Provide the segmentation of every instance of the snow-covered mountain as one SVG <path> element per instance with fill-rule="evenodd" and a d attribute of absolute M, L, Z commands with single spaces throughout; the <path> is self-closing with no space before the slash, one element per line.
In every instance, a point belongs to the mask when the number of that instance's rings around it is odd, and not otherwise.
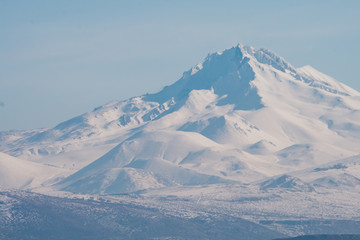
<path fill-rule="evenodd" d="M 209 55 L 204 61 L 188 71 L 176 82 L 157 93 L 145 95 L 118 102 L 114 101 L 62 123 L 51 129 L 1 132 L 0 151 L 23 160 L 21 164 L 49 165 L 60 173 L 51 181 L 39 182 L 38 186 L 46 186 L 78 193 L 120 193 L 173 186 L 198 185 L 221 183 L 250 183 L 318 166 L 359 154 L 360 138 L 360 93 L 309 66 L 296 68 L 269 50 L 239 45 L 226 50 Z M 333 178 L 340 177 L 357 184 L 356 177 L 350 172 L 345 175 L 313 180 L 312 184 L 328 187 Z M 16 162 L 1 155 L 1 162 Z M 3 179 L 1 185 L 6 185 Z"/>
<path fill-rule="evenodd" d="M 60 226 L 73 226 L 73 236 L 97 226 L 97 233 L 132 237 L 150 234 L 153 238 L 168 239 L 175 236 L 198 239 L 220 238 L 238 239 L 237 232 L 229 229 L 239 229 L 244 239 L 256 235 L 258 239 L 270 239 L 276 236 L 294 236 L 302 234 L 319 234 L 360 233 L 360 93 L 309 66 L 296 68 L 282 58 L 268 50 L 239 45 L 210 55 L 202 62 L 183 74 L 179 80 L 157 93 L 144 95 L 121 101 L 114 101 L 48 129 L 0 132 L 0 222 L 4 227 L 0 237 L 13 238 L 24 232 L 32 237 L 47 233 L 53 226 L 39 224 L 50 220 Z M 146 231 L 150 225 L 158 228 L 168 221 L 175 226 L 180 223 L 183 227 L 178 233 L 161 229 Z M 69 224 L 69 217 L 60 215 L 65 210 L 77 221 L 86 221 L 89 225 Z M 124 214 L 130 218 L 114 218 L 110 209 L 115 209 L 119 215 Z M 18 223 L 26 223 L 25 230 L 19 233 Z M 193 222 L 200 231 L 188 233 L 186 229 L 193 229 Z M 149 225 L 149 219 L 159 219 L 159 224 Z M 28 191 L 46 194 L 39 195 Z M 139 221 L 145 224 L 138 226 Z"/>

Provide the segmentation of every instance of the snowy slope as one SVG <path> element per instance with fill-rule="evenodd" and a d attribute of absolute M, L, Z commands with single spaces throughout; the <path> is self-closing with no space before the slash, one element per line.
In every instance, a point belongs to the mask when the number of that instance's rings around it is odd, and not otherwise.
<path fill-rule="evenodd" d="M 56 168 L 35 163 L 29 161 L 25 161 L 8 155 L 0 152 L 0 188 L 21 188 L 23 189 L 40 187 L 44 183 L 57 177 L 61 176 L 64 171 L 61 169 Z"/>
<path fill-rule="evenodd" d="M 318 166 L 317 167 L 291 173 L 294 176 L 298 177 L 307 182 L 318 188 L 349 190 L 352 191 L 358 191 L 360 188 L 360 155 L 358 155 L 353 157 L 342 159 Z"/>
<path fill-rule="evenodd" d="M 359 154 L 360 138 L 360 93 L 309 66 L 297 69 L 285 60 L 268 50 L 239 45 L 226 50 L 209 55 L 204 61 L 188 71 L 176 82 L 157 93 L 145 95 L 118 102 L 112 102 L 58 125 L 54 128 L 21 133 L 3 133 L 0 150 L 13 156 L 44 164 L 50 164 L 66 170 L 66 178 L 56 184 L 56 188 L 74 192 L 87 193 L 117 193 L 130 192 L 152 188 L 164 188 L 172 186 L 213 184 L 218 183 L 250 183 L 267 179 L 306 169 L 312 168 Z M 291 179 L 285 178 L 273 186 L 301 185 L 302 177 Z M 304 181 L 305 189 L 312 189 L 308 184 L 326 185 L 331 179 L 320 180 L 315 182 Z M 348 175 L 342 177 L 350 181 Z"/>

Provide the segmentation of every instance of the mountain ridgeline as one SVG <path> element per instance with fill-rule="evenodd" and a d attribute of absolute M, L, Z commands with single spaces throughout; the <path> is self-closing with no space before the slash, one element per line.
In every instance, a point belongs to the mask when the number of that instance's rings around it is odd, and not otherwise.
<path fill-rule="evenodd" d="M 287 174 L 286 180 L 293 177 L 291 172 L 312 168 L 357 155 L 360 142 L 360 96 L 358 92 L 309 66 L 296 68 L 269 50 L 239 45 L 227 50 L 209 55 L 204 61 L 183 74 L 181 79 L 157 93 L 111 102 L 49 129 L 1 133 L 2 142 L 0 148 L 4 153 L 23 160 L 28 160 L 51 167 L 52 174 L 43 182 L 34 178 L 24 179 L 23 188 L 29 188 L 45 185 L 77 193 L 125 193 L 148 189 L 176 186 L 224 183 L 251 183 Z M 339 168 L 337 173 L 310 179 L 307 175 L 297 176 L 290 184 L 296 189 L 300 183 L 308 189 L 312 189 L 314 184 L 326 185 L 326 179 L 338 178 L 356 183 L 360 175 Z"/>
<path fill-rule="evenodd" d="M 156 93 L 143 95 L 120 101 L 113 101 L 59 124 L 55 128 L 0 132 L 0 226 L 0 238 L 42 238 L 49 236 L 59 240 L 64 229 L 72 229 L 63 236 L 89 239 L 104 238 L 154 239 L 272 239 L 281 237 L 317 234 L 359 234 L 360 218 L 360 93 L 309 66 L 296 68 L 270 50 L 238 45 L 229 49 L 208 55 L 203 61 L 184 73 L 179 80 Z M 309 237 L 309 239 L 333 239 L 329 236 Z M 342 235 L 340 239 L 348 239 L 349 235 Z M 56 224 L 58 232 L 51 232 Z"/>

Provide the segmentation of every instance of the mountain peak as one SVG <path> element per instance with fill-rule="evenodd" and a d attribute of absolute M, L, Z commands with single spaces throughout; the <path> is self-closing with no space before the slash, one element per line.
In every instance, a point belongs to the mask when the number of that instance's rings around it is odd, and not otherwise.
<path fill-rule="evenodd" d="M 202 62 L 183 74 L 182 78 L 173 84 L 164 88 L 163 90 L 158 93 L 152 94 L 145 96 L 144 100 L 164 103 L 173 97 L 176 102 L 183 102 L 188 96 L 191 91 L 196 90 L 208 90 L 213 89 L 215 94 L 221 97 L 225 97 L 217 104 L 221 105 L 230 104 L 234 104 L 236 109 L 248 110 L 253 109 L 258 109 L 262 107 L 261 98 L 257 93 L 257 89 L 250 83 L 255 79 L 255 73 L 249 64 L 250 58 L 246 56 L 246 51 L 239 45 L 226 50 L 222 52 L 218 52 L 208 55 L 203 62 Z"/>
<path fill-rule="evenodd" d="M 258 61 L 260 63 L 269 65 L 280 71 L 285 72 L 285 70 L 289 70 L 291 72 L 295 72 L 295 68 L 282 57 L 278 55 L 272 51 L 268 49 L 264 48 L 257 49 L 251 46 L 239 44 L 235 47 L 240 49 L 244 55 L 254 57 L 254 60 Z"/>
<path fill-rule="evenodd" d="M 360 130 L 360 102 L 359 93 L 309 66 L 296 69 L 281 57 L 264 48 L 258 49 L 248 46 L 238 45 L 229 49 L 209 55 L 199 64 L 185 73 L 179 80 L 157 93 L 145 95 L 118 102 L 112 102 L 80 116 L 63 123 L 52 129 L 21 134 L 12 140 L 7 136 L 0 145 L 0 151 L 19 157 L 39 162 L 67 170 L 60 187 L 74 192 L 115 193 L 170 186 L 241 182 L 248 183 L 277 176 L 267 183 L 264 189 L 277 188 L 303 190 L 310 190 L 310 186 L 289 174 L 292 171 L 315 167 L 342 158 L 358 154 Z M 347 181 L 353 181 L 345 176 Z"/>
<path fill-rule="evenodd" d="M 348 95 L 359 94 L 350 88 L 323 74 L 309 66 L 297 69 L 284 59 L 268 49 L 263 48 L 257 49 L 253 47 L 240 44 L 225 50 L 208 55 L 203 61 L 184 73 L 182 77 L 176 82 L 157 93 L 144 96 L 144 100 L 154 102 L 161 104 L 173 99 L 178 107 L 182 106 L 188 97 L 190 92 L 194 90 L 208 90 L 213 89 L 215 94 L 221 98 L 217 104 L 220 106 L 229 104 L 233 105 L 235 110 L 252 110 L 259 109 L 267 105 L 264 101 L 264 94 L 273 95 L 281 89 L 288 91 L 285 83 L 294 84 L 304 91 L 306 86 L 317 89 L 338 95 Z M 306 85 L 299 85 L 300 82 L 306 83 Z M 299 90 L 294 90 L 295 94 Z"/>
<path fill-rule="evenodd" d="M 270 65 L 278 70 L 285 72 L 286 69 L 292 72 L 296 72 L 296 69 L 288 62 L 282 57 L 278 55 L 272 51 L 266 48 L 261 48 L 257 49 L 253 47 L 248 45 L 244 45 L 239 43 L 237 45 L 225 50 L 216 52 L 212 54 L 210 54 L 205 58 L 203 62 L 197 65 L 189 71 L 193 74 L 197 72 L 198 70 L 202 69 L 202 66 L 205 62 L 210 61 L 214 58 L 218 56 L 225 55 L 233 56 L 232 61 L 241 61 L 245 57 L 252 58 L 258 62 L 264 64 Z"/>

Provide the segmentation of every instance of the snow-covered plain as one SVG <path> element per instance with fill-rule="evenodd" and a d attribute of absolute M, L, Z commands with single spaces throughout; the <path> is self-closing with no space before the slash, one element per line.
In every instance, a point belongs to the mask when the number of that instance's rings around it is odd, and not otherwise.
<path fill-rule="evenodd" d="M 93 195 L 117 203 L 129 201 L 161 209 L 170 214 L 191 216 L 208 212 L 243 218 L 291 236 L 303 233 L 317 233 L 305 226 L 310 221 L 351 221 L 356 225 L 360 218 L 360 93 L 309 66 L 297 68 L 269 50 L 239 45 L 226 50 L 209 55 L 204 61 L 188 71 L 176 82 L 157 93 L 144 95 L 121 101 L 114 101 L 62 123 L 51 129 L 40 129 L 28 131 L 0 132 L 0 187 L 13 188 L 51 195 L 71 197 Z M 353 233 L 353 228 L 332 227 L 343 233 Z M 319 227 L 321 233 L 327 229 Z"/>

